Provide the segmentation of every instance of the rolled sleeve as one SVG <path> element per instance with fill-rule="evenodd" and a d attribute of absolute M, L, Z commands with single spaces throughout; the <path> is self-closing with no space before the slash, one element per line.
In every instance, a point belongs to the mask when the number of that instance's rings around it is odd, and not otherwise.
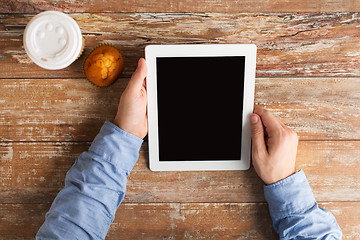
<path fill-rule="evenodd" d="M 116 167 L 119 170 L 125 171 L 128 175 L 133 168 L 138 158 L 138 154 L 141 146 L 143 142 L 143 140 L 123 130 L 107 120 L 102 127 L 100 131 L 90 146 L 89 151 L 94 154 L 101 159 L 110 163 Z"/>
<path fill-rule="evenodd" d="M 275 231 L 279 234 L 280 239 L 341 239 L 342 233 L 340 228 L 334 216 L 328 211 L 319 207 L 312 192 L 304 173 L 302 170 L 276 183 L 264 187 L 265 197 L 269 205 L 269 210 L 272 218 Z"/>
<path fill-rule="evenodd" d="M 265 198 L 269 204 L 269 208 L 271 216 L 275 219 L 280 219 L 295 214 L 299 211 L 310 208 L 316 204 L 315 198 L 309 185 L 304 172 L 302 170 L 292 175 L 287 178 L 273 184 L 264 187 Z"/>
<path fill-rule="evenodd" d="M 46 220 L 38 232 L 36 238 L 39 239 L 104 239 L 113 220 L 117 209 L 124 197 L 126 189 L 127 177 L 137 161 L 139 154 L 139 150 L 143 141 L 135 136 L 124 131 L 115 125 L 107 121 L 103 126 L 91 145 L 88 151 L 82 153 L 68 172 L 65 179 L 65 187 L 59 192 L 46 216 Z"/>

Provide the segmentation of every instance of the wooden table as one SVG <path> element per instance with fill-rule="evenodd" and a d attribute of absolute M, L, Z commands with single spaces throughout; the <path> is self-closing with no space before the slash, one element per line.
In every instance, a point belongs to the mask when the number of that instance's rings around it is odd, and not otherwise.
<path fill-rule="evenodd" d="M 0 239 L 32 239 L 44 220 L 44 216 L 57 193 L 63 187 L 65 175 L 79 154 L 87 149 L 105 120 L 112 120 L 115 115 L 119 97 L 126 85 L 139 57 L 144 56 L 144 47 L 149 44 L 212 43 L 255 43 L 258 47 L 256 93 L 255 102 L 273 111 L 284 122 L 298 132 L 300 139 L 296 168 L 305 170 L 318 203 L 332 212 L 343 230 L 344 239 L 360 239 L 360 36 L 360 1 L 337 0 L 300 1 L 276 0 L 271 1 L 251 0 L 236 1 L 228 0 L 206 0 L 202 1 L 180 0 L 122 0 L 47 1 L 43 0 L 10 0 L 0 2 L 0 221 Z M 129 178 L 127 194 L 108 233 L 108 239 L 277 239 L 263 195 L 262 185 L 253 168 L 247 171 L 181 172 L 151 172 L 148 168 L 148 150 L 146 140 L 141 149 L 140 157 Z M 46 71 L 31 62 L 24 51 L 22 37 L 27 22 L 37 13 L 44 10 L 57 10 L 66 12 L 78 22 L 86 41 L 85 51 L 81 58 L 69 67 L 58 71 Z M 95 45 L 105 42 L 115 44 L 123 51 L 127 66 L 120 79 L 109 88 L 97 88 L 84 79 L 81 67 L 84 58 Z"/>

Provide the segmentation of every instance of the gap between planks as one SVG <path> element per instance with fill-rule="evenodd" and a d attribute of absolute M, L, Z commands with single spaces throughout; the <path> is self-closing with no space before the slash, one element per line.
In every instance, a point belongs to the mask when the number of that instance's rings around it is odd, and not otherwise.
<path fill-rule="evenodd" d="M 181 204 L 179 205 L 186 204 L 200 204 L 198 205 L 205 204 L 215 204 L 213 205 L 222 204 L 224 205 L 229 204 L 237 204 L 241 205 L 252 204 L 256 205 L 257 204 L 267 204 L 267 202 L 266 201 L 252 202 L 178 202 L 174 201 L 160 202 L 145 202 L 138 201 L 140 202 L 122 202 L 121 205 L 135 205 L 139 204 L 150 205 L 173 204 Z M 52 200 L 51 202 L 18 202 L 20 203 L 12 202 L 0 202 L 0 205 L 37 205 L 52 204 Z M 342 201 L 336 200 L 334 201 L 315 201 L 319 204 L 336 203 L 360 203 L 360 201 Z"/>
<path fill-rule="evenodd" d="M 315 12 L 324 11 L 329 12 L 342 11 L 359 11 L 360 5 L 357 1 L 341 0 L 334 1 L 332 0 L 320 0 L 316 1 L 306 0 L 299 1 L 279 0 L 268 1 L 254 0 L 235 1 L 231 0 L 219 0 L 215 1 L 211 0 L 200 1 L 182 0 L 178 1 L 166 0 L 155 1 L 137 0 L 131 0 L 121 1 L 109 0 L 105 6 L 102 1 L 94 0 L 85 0 L 80 4 L 75 1 L 69 1 L 59 0 L 54 3 L 50 1 L 38 0 L 28 0 L 24 2 L 24 0 L 10 0 L 0 4 L 0 8 L 4 13 L 17 12 L 33 12 L 35 13 L 46 10 L 56 10 L 66 12 L 77 12 L 81 13 L 88 12 L 98 12 L 102 13 L 121 12 L 151 12 L 155 13 L 160 12 L 224 12 L 228 13 L 237 12 L 274 12 L 274 8 L 278 12 Z"/>
<path fill-rule="evenodd" d="M 0 143 L 86 143 L 90 144 L 94 141 L 45 141 L 47 140 L 43 141 L 1 141 L 0 139 Z M 350 141 L 348 142 L 360 141 L 360 139 L 305 139 L 301 140 L 300 138 L 299 142 L 326 142 L 330 141 L 339 142 L 345 142 Z M 147 144 L 149 142 L 146 140 L 143 142 Z M 143 146 L 146 147 L 148 146 Z"/>
<path fill-rule="evenodd" d="M 149 14 L 160 14 L 164 13 L 171 14 L 179 14 L 183 15 L 190 14 L 188 15 L 213 13 L 216 14 L 271 14 L 295 14 L 302 13 L 311 14 L 324 13 L 322 14 L 331 13 L 350 13 L 348 14 L 358 13 L 358 11 L 282 11 L 229 11 L 193 11 L 189 11 L 183 12 L 179 11 L 175 12 L 147 11 L 136 12 L 134 11 L 113 11 L 91 12 L 76 12 L 62 11 L 63 13 L 68 14 Z M 41 12 L 16 12 L 12 13 L 0 12 L 0 15 L 6 16 L 21 15 L 35 15 Z M 46 11 L 48 10 L 43 10 Z"/>
<path fill-rule="evenodd" d="M 320 79 L 327 78 L 331 79 L 336 78 L 334 79 L 340 78 L 347 79 L 356 78 L 360 78 L 360 76 L 327 76 L 323 75 L 325 76 L 260 76 L 255 78 L 258 79 L 305 79 L 303 78 L 310 79 Z M 37 77 L 0 77 L 0 80 L 58 80 L 77 79 L 87 79 L 84 77 L 52 77 L 54 78 L 48 77 L 43 77 L 45 78 Z M 125 80 L 127 81 L 131 78 L 129 77 L 122 77 L 115 81 L 121 81 Z"/>

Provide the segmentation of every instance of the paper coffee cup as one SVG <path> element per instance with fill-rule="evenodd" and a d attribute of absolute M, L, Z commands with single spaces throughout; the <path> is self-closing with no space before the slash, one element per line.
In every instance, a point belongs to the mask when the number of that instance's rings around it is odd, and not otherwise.
<path fill-rule="evenodd" d="M 81 54 L 83 50 L 83 39 L 80 28 L 74 19 L 64 13 L 56 11 L 45 11 L 33 17 L 27 25 L 24 32 L 23 40 L 25 49 L 30 59 L 40 67 L 51 70 L 56 70 L 66 68 L 76 60 Z"/>

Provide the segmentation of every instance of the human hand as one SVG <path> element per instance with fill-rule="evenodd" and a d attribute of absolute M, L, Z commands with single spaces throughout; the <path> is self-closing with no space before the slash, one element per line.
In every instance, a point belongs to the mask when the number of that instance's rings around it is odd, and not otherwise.
<path fill-rule="evenodd" d="M 118 111 L 114 120 L 114 124 L 115 124 L 123 130 L 142 139 L 146 136 L 148 131 L 147 116 L 147 96 L 146 83 L 145 79 L 147 74 L 147 67 L 146 62 L 144 58 L 140 58 L 138 64 L 137 68 L 133 74 L 126 88 L 120 97 L 120 101 L 118 107 Z"/>
<path fill-rule="evenodd" d="M 252 142 L 252 158 L 254 167 L 259 177 L 263 180 L 265 184 L 269 185 L 279 181 L 295 173 L 295 166 L 298 138 L 296 132 L 287 127 L 269 111 L 261 108 L 256 107 L 253 114 L 250 115 Z"/>

